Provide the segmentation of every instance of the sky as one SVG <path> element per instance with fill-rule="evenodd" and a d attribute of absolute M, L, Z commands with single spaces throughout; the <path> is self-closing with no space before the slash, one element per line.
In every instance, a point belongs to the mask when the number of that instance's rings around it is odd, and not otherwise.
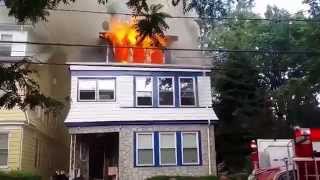
<path fill-rule="evenodd" d="M 268 4 L 271 5 L 275 5 L 279 7 L 279 8 L 283 8 L 287 10 L 291 13 L 295 13 L 300 10 L 306 10 L 307 8 L 307 6 L 301 2 L 304 0 L 255 0 L 255 5 L 256 7 L 254 9 L 255 12 L 260 14 L 263 15 L 266 9 L 266 7 Z"/>

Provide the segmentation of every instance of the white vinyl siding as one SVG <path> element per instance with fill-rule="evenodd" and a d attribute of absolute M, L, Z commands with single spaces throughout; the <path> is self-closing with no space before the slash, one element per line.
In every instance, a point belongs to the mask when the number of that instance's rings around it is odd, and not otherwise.
<path fill-rule="evenodd" d="M 0 131 L 0 168 L 2 167 L 6 167 L 8 164 L 8 137 L 9 139 L 8 133 L 1 133 Z"/>
<path fill-rule="evenodd" d="M 71 106 L 67 117 L 66 122 L 90 122 L 95 121 L 95 122 L 118 121 L 157 121 L 166 120 L 164 121 L 177 120 L 217 120 L 217 118 L 212 108 L 205 108 L 204 102 L 210 102 L 211 102 L 210 85 L 203 83 L 206 81 L 199 81 L 198 89 L 199 98 L 198 100 L 200 107 L 195 106 L 191 108 L 172 108 L 172 106 L 159 108 L 155 107 L 156 100 L 154 100 L 153 108 L 136 107 L 134 98 L 135 98 L 134 76 L 116 76 L 116 101 L 77 101 L 78 97 L 78 79 L 88 78 L 87 77 L 78 75 L 80 76 L 71 76 Z M 206 87 L 209 91 L 200 92 L 202 91 L 199 89 L 204 89 L 200 84 Z M 97 78 L 112 78 L 108 76 L 102 77 L 97 75 Z M 152 81 L 157 81 L 156 76 Z M 154 91 L 156 97 L 158 93 Z M 208 103 L 205 105 L 212 106 Z M 158 84 L 154 82 L 154 84 Z"/>
<path fill-rule="evenodd" d="M 160 133 L 159 134 L 159 147 L 160 165 L 176 165 L 177 163 L 176 138 L 176 133 L 174 132 L 162 132 Z"/>
<path fill-rule="evenodd" d="M 139 166 L 153 166 L 154 164 L 154 138 L 153 133 L 137 133 L 136 136 L 136 165 Z"/>
<path fill-rule="evenodd" d="M 200 160 L 199 159 L 199 141 L 198 132 L 182 132 L 182 164 L 185 165 L 195 165 L 199 164 Z"/>

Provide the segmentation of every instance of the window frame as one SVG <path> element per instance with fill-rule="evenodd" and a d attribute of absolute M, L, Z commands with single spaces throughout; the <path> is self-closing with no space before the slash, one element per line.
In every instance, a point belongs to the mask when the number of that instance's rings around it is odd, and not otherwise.
<path fill-rule="evenodd" d="M 197 106 L 197 102 L 196 87 L 196 78 L 194 77 L 187 76 L 189 77 L 179 77 L 178 84 L 179 82 L 179 106 L 182 107 L 195 107 Z M 193 91 L 194 101 L 194 105 L 182 105 L 182 98 L 181 83 L 181 79 L 192 79 L 193 81 Z"/>
<path fill-rule="evenodd" d="M 157 101 L 158 101 L 157 103 L 158 107 L 175 107 L 175 96 L 176 98 L 175 91 L 175 77 L 173 76 L 158 76 L 157 79 Z M 159 88 L 160 83 L 159 79 L 161 79 L 162 78 L 170 78 L 172 79 L 172 83 L 173 91 L 172 89 L 173 97 L 173 101 L 172 105 L 160 105 L 160 86 Z"/>
<path fill-rule="evenodd" d="M 146 167 L 155 166 L 155 148 L 154 144 L 155 146 L 154 137 L 154 132 L 137 132 L 135 135 L 135 165 L 139 167 Z M 138 144 L 139 146 L 139 140 L 138 136 L 140 135 L 151 135 L 152 137 L 152 150 L 153 160 L 152 164 L 139 164 L 139 152 L 138 154 L 139 149 Z"/>
<path fill-rule="evenodd" d="M 0 165 L 0 169 L 4 169 L 8 168 L 9 156 L 9 151 L 10 153 L 9 148 L 9 140 L 10 136 L 9 138 L 10 133 L 5 131 L 5 132 L 0 131 L 0 135 L 7 135 L 7 160 L 6 165 Z"/>
<path fill-rule="evenodd" d="M 134 91 L 135 95 L 135 106 L 138 107 L 153 107 L 154 103 L 153 104 L 154 98 L 153 99 L 154 93 L 154 88 L 153 84 L 154 80 L 154 77 L 151 76 L 135 76 L 135 85 L 134 83 L 135 87 L 134 86 L 135 93 Z M 138 99 L 137 92 L 148 92 L 146 91 L 137 91 L 137 77 L 139 78 L 140 77 L 151 78 L 151 84 L 152 88 L 151 95 L 151 105 L 138 105 Z"/>
<path fill-rule="evenodd" d="M 182 165 L 200 165 L 200 149 L 199 136 L 199 132 L 191 131 L 187 131 L 185 132 L 181 132 L 181 161 Z M 184 162 L 184 142 L 183 135 L 185 134 L 196 134 L 196 138 L 197 150 L 197 162 L 195 163 L 190 163 Z"/>
<path fill-rule="evenodd" d="M 77 80 L 77 98 L 78 102 L 116 102 L 116 92 L 117 86 L 116 81 L 116 77 L 101 77 L 92 78 L 82 77 L 78 77 Z M 81 80 L 90 80 L 95 81 L 95 98 L 91 100 L 86 100 L 80 99 L 80 90 L 79 85 Z M 98 81 L 100 80 L 113 80 L 114 82 L 114 98 L 109 100 L 107 99 L 100 99 L 99 96 L 99 86 Z"/>
<path fill-rule="evenodd" d="M 175 132 L 159 132 L 159 140 L 158 138 L 159 144 L 158 150 L 159 152 L 159 165 L 162 166 L 177 166 L 178 164 L 178 158 L 177 143 L 177 133 Z M 161 135 L 163 134 L 173 134 L 174 136 L 174 140 L 175 148 L 174 146 L 175 154 L 175 163 L 162 163 L 161 160 L 161 149 L 172 149 L 170 148 L 162 148 L 161 145 Z"/>

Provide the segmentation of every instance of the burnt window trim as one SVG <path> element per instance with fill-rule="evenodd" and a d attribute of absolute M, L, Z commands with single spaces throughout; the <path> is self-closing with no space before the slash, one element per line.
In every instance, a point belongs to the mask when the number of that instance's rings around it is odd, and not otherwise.
<path fill-rule="evenodd" d="M 90 78 L 84 77 L 78 77 L 77 80 L 77 101 L 80 102 L 116 102 L 116 92 L 117 88 L 116 77 L 92 77 L 94 78 L 88 77 Z M 95 99 L 90 100 L 86 100 L 80 99 L 80 93 L 79 82 L 82 80 L 91 80 L 95 81 Z M 114 98 L 109 100 L 108 99 L 104 100 L 105 99 L 99 99 L 99 93 L 98 80 L 113 80 L 114 82 Z"/>

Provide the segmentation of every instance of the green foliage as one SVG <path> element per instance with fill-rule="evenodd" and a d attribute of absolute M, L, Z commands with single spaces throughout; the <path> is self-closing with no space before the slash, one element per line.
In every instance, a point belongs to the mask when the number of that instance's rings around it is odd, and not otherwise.
<path fill-rule="evenodd" d="M 3 180 L 41 180 L 41 177 L 27 172 L 19 171 L 11 171 L 7 173 L 3 172 L 0 171 L 0 179 Z"/>
<path fill-rule="evenodd" d="M 0 108 L 11 109 L 18 106 L 22 110 L 26 110 L 27 107 L 32 109 L 37 106 L 41 107 L 48 111 L 59 111 L 64 106 L 62 102 L 56 100 L 41 93 L 38 83 L 31 78 L 31 74 L 36 72 L 30 70 L 25 66 L 27 66 L 26 61 L 22 61 L 24 62 L 19 62 L 15 64 L 10 65 L 6 64 L 0 64 Z"/>
<path fill-rule="evenodd" d="M 159 4 L 155 5 L 152 5 L 148 8 L 142 11 L 141 13 L 143 16 L 143 18 L 137 22 L 135 26 L 139 33 L 139 38 L 138 42 L 142 42 L 147 36 L 153 40 L 154 45 L 159 46 L 160 44 L 159 39 L 158 41 L 158 36 L 163 37 L 164 37 L 164 33 L 169 27 L 167 23 L 165 22 L 165 18 L 169 17 L 169 15 L 163 12 L 159 12 L 162 7 L 163 9 L 163 5 Z"/>
<path fill-rule="evenodd" d="M 211 176 L 195 177 L 179 176 L 158 176 L 150 178 L 146 179 L 148 180 L 173 180 L 171 179 L 178 180 L 217 180 L 219 179 L 215 176 Z"/>

